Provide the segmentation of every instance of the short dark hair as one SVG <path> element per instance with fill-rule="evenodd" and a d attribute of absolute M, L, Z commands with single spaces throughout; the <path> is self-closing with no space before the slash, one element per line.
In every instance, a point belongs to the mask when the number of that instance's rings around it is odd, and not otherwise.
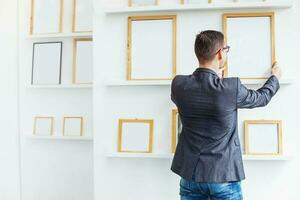
<path fill-rule="evenodd" d="M 202 64 L 213 60 L 216 52 L 219 49 L 223 47 L 224 43 L 224 36 L 222 32 L 211 30 L 207 30 L 199 33 L 196 37 L 194 46 L 194 50 L 200 64 L 201 63 Z"/>

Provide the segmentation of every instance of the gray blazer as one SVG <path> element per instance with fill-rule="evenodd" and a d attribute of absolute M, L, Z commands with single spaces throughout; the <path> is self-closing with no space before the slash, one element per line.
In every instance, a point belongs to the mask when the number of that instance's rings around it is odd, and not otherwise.
<path fill-rule="evenodd" d="M 280 86 L 278 80 L 275 76 L 271 76 L 261 88 L 257 90 L 247 89 L 241 82 L 239 78 L 219 78 L 216 73 L 212 70 L 204 68 L 198 68 L 190 75 L 178 75 L 173 79 L 171 87 L 171 99 L 177 106 L 183 127 L 178 142 L 172 163 L 171 170 L 180 176 L 188 180 L 193 180 L 197 182 L 219 182 L 240 181 L 245 179 L 240 143 L 238 135 L 237 122 L 237 108 L 252 108 L 266 106 L 278 90 Z"/>

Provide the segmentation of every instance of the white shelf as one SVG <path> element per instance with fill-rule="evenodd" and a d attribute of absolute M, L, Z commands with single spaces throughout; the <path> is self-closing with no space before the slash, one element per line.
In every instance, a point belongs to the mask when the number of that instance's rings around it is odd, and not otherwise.
<path fill-rule="evenodd" d="M 171 80 L 152 80 L 154 81 L 134 80 L 130 81 L 126 80 L 122 81 L 123 80 L 110 80 L 112 81 L 107 81 L 106 84 L 108 86 L 145 86 L 143 85 L 148 86 L 146 85 L 153 86 L 158 85 L 158 86 L 162 85 L 169 86 L 171 85 Z"/>
<path fill-rule="evenodd" d="M 113 153 L 108 153 L 107 152 L 106 157 L 111 158 L 153 158 L 168 159 L 173 158 L 173 154 L 169 153 L 162 154 L 154 153 L 127 153 L 115 152 Z"/>
<path fill-rule="evenodd" d="M 45 34 L 38 34 L 28 35 L 29 40 L 30 39 L 47 38 L 62 38 L 71 37 L 69 38 L 76 37 L 91 37 L 93 36 L 93 32 L 83 32 L 81 33 L 61 33 Z"/>
<path fill-rule="evenodd" d="M 173 159 L 174 154 L 170 153 L 127 153 L 115 152 L 113 153 L 108 153 L 107 152 L 106 157 L 111 158 L 145 158 L 164 159 Z M 243 155 L 243 160 L 246 161 L 284 161 L 292 159 L 288 156 L 281 155 L 279 156 L 268 156 L 262 155 L 264 156 L 256 155 Z"/>
<path fill-rule="evenodd" d="M 88 141 L 92 141 L 93 139 L 93 137 L 91 136 L 63 136 L 59 135 L 59 136 L 54 135 L 50 136 L 43 136 L 31 135 L 27 135 L 27 138 L 34 139 L 51 140 L 75 140 Z"/>
<path fill-rule="evenodd" d="M 151 81 L 135 80 L 131 81 L 125 80 L 112 80 L 106 82 L 106 86 L 170 86 L 171 84 L 171 80 L 155 80 Z M 266 79 L 258 80 L 254 80 L 248 79 L 246 80 L 241 80 L 243 84 L 248 85 L 261 85 L 265 83 Z M 292 84 L 292 80 L 290 79 L 284 79 L 280 80 L 280 82 L 281 85 L 285 85 Z"/>
<path fill-rule="evenodd" d="M 86 89 L 93 88 L 93 85 L 91 84 L 63 84 L 59 85 L 28 85 L 27 88 L 36 89 Z"/>
<path fill-rule="evenodd" d="M 293 6 L 293 0 L 289 0 L 275 1 L 269 0 L 271 1 L 259 2 L 233 2 L 221 3 L 193 4 L 176 5 L 148 6 L 143 6 L 137 7 L 139 6 L 131 7 L 122 7 L 118 8 L 114 7 L 106 8 L 105 11 L 106 14 L 123 13 L 131 13 L 152 12 L 156 12 L 179 11 L 185 11 L 206 10 L 210 10 L 233 9 L 257 9 L 262 8 L 267 9 L 265 8 L 278 9 L 289 8 Z"/>

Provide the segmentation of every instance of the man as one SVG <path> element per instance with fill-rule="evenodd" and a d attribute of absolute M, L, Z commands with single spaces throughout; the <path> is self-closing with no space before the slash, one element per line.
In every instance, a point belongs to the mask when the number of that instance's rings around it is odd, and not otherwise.
<path fill-rule="evenodd" d="M 171 168 L 173 172 L 181 176 L 180 185 L 180 192 L 181 200 L 243 200 L 240 181 L 245 179 L 240 144 L 237 127 L 237 108 L 252 108 L 266 106 L 278 90 L 280 86 L 278 80 L 282 74 L 276 63 L 272 66 L 272 75 L 260 89 L 256 90 L 247 89 L 241 82 L 239 78 L 222 78 L 223 73 L 229 47 L 225 45 L 223 33 L 216 31 L 209 30 L 204 31 L 197 35 L 195 42 L 194 50 L 199 62 L 199 67 L 190 75 L 178 75 L 173 79 L 171 89 L 171 99 L 177 106 L 183 127 L 177 146 Z"/>

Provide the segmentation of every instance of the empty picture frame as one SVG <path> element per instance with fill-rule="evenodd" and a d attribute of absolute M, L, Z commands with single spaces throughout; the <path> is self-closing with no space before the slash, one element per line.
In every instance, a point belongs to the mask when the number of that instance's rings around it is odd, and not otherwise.
<path fill-rule="evenodd" d="M 140 153 L 151 153 L 152 151 L 153 135 L 153 120 L 145 119 L 119 119 L 118 136 L 118 152 Z"/>
<path fill-rule="evenodd" d="M 34 135 L 47 136 L 53 135 L 53 131 L 54 117 L 53 117 L 38 116 L 34 118 L 34 122 L 33 133 Z"/>
<path fill-rule="evenodd" d="M 180 118 L 180 116 L 177 109 L 173 109 L 172 112 L 172 145 L 171 147 L 172 153 L 175 153 L 176 148 L 180 135 L 182 132 L 182 122 Z"/>
<path fill-rule="evenodd" d="M 128 0 L 128 6 L 146 6 L 153 5 L 157 5 L 159 4 L 159 0 Z"/>
<path fill-rule="evenodd" d="M 83 136 L 83 117 L 64 117 L 63 122 L 63 135 L 66 136 Z"/>
<path fill-rule="evenodd" d="M 82 38 L 78 39 L 74 39 L 73 42 L 73 66 L 72 79 L 73 84 L 92 84 L 93 80 L 93 42 L 92 38 Z"/>
<path fill-rule="evenodd" d="M 279 120 L 247 120 L 244 122 L 245 134 L 245 138 L 244 136 L 245 144 L 245 154 L 252 155 L 281 155 L 282 153 L 282 122 Z"/>
<path fill-rule="evenodd" d="M 42 34 L 61 33 L 62 31 L 62 27 L 63 5 L 63 0 L 31 0 L 31 7 L 30 28 L 30 34 Z"/>
<path fill-rule="evenodd" d="M 72 32 L 91 32 L 93 28 L 93 0 L 73 0 L 73 15 L 72 28 Z"/>
<path fill-rule="evenodd" d="M 269 12 L 267 13 L 231 13 L 223 15 L 223 30 L 226 42 L 231 48 L 228 57 L 225 73 L 225 77 L 239 77 L 242 79 L 267 79 L 271 74 L 272 65 L 275 61 L 275 37 L 274 12 Z"/>
<path fill-rule="evenodd" d="M 62 55 L 62 42 L 44 42 L 42 43 L 34 43 L 33 46 L 32 69 L 31 84 L 36 85 L 61 84 L 61 77 Z"/>
<path fill-rule="evenodd" d="M 175 76 L 176 72 L 176 15 L 168 15 L 166 16 L 134 16 L 128 18 L 128 47 L 127 51 L 128 55 L 127 70 L 127 80 L 170 80 Z"/>

